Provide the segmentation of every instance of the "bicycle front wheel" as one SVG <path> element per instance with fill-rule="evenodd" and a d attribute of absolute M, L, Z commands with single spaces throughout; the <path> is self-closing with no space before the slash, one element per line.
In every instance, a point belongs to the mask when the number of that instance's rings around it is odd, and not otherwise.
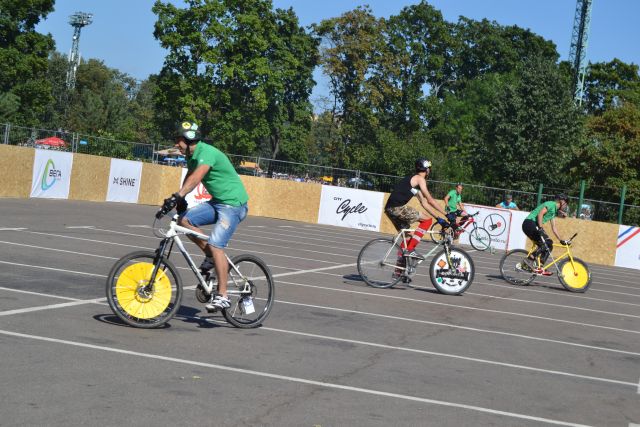
<path fill-rule="evenodd" d="M 231 261 L 235 266 L 230 265 L 227 286 L 228 296 L 231 302 L 230 307 L 222 310 L 222 314 L 231 325 L 240 328 L 254 328 L 260 326 L 270 313 L 275 299 L 275 289 L 272 275 L 266 263 L 256 256 L 245 254 L 234 257 Z"/>
<path fill-rule="evenodd" d="M 139 251 L 126 255 L 116 262 L 109 274 L 106 285 L 106 294 L 108 303 L 112 310 L 122 321 L 131 326 L 142 328 L 156 328 L 162 326 L 172 318 L 179 309 L 182 297 L 182 284 L 181 279 L 175 267 L 170 261 L 163 257 L 158 260 L 158 267 L 155 279 L 151 284 L 151 276 L 155 267 L 154 263 L 156 256 L 154 252 L 148 251 Z"/>
<path fill-rule="evenodd" d="M 560 273 L 558 277 L 560 282 L 564 288 L 571 292 L 583 293 L 588 289 L 591 283 L 591 274 L 588 265 L 580 259 L 573 257 L 573 263 L 568 259 L 561 261 L 558 266 Z"/>
<path fill-rule="evenodd" d="M 357 263 L 358 272 L 363 280 L 370 286 L 377 288 L 388 288 L 394 286 L 401 278 L 406 266 L 404 261 L 401 266 L 396 266 L 401 249 L 392 239 L 379 238 L 369 242 L 363 247 L 358 256 Z"/>
<path fill-rule="evenodd" d="M 491 243 L 491 238 L 489 232 L 485 229 L 481 227 L 474 228 L 469 234 L 469 238 L 471 246 L 475 249 L 479 251 L 483 251 L 489 248 Z"/>
<path fill-rule="evenodd" d="M 430 265 L 430 278 L 433 285 L 440 293 L 451 295 L 459 295 L 466 291 L 471 285 L 474 279 L 475 267 L 472 259 L 467 252 L 459 248 L 450 247 L 448 256 L 446 248 L 434 255 Z"/>
<path fill-rule="evenodd" d="M 431 231 L 430 236 L 432 242 L 437 244 L 441 243 L 447 234 L 451 234 L 451 228 L 449 227 L 445 228 L 437 222 L 436 222 L 431 226 L 430 231 Z"/>
<path fill-rule="evenodd" d="M 500 262 L 500 270 L 503 277 L 509 283 L 516 285 L 527 285 L 533 281 L 536 276 L 534 272 L 530 270 L 526 264 L 524 264 L 524 259 L 529 255 L 527 251 L 520 249 L 515 249 L 506 253 L 502 258 Z"/>

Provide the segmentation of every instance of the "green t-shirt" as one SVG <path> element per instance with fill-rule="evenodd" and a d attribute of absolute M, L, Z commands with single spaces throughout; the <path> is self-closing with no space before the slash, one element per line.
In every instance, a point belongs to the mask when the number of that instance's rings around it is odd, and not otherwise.
<path fill-rule="evenodd" d="M 556 217 L 557 213 L 557 206 L 555 201 L 548 201 L 543 203 L 534 209 L 525 219 L 530 219 L 537 223 L 537 217 L 540 211 L 545 207 L 547 208 L 547 212 L 543 216 L 543 224 L 547 223 L 547 222 Z"/>
<path fill-rule="evenodd" d="M 196 146 L 193 155 L 187 160 L 187 166 L 189 171 L 195 170 L 199 165 L 204 164 L 209 165 L 210 169 L 204 176 L 202 180 L 202 184 L 216 202 L 233 206 L 239 206 L 248 202 L 248 195 L 240 178 L 227 156 L 215 147 L 203 142 L 199 142 Z"/>
<path fill-rule="evenodd" d="M 458 210 L 458 203 L 462 202 L 461 194 L 458 194 L 456 190 L 452 189 L 448 194 L 449 198 L 447 206 L 447 211 L 454 211 Z"/>

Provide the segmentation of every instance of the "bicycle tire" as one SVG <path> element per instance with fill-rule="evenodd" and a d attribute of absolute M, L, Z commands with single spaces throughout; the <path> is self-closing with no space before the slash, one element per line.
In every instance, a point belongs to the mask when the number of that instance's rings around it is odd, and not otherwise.
<path fill-rule="evenodd" d="M 395 244 L 393 239 L 383 238 L 378 238 L 370 241 L 362 248 L 358 256 L 357 263 L 357 268 L 360 275 L 367 285 L 377 288 L 390 288 L 399 282 L 402 278 L 402 274 L 396 274 L 396 266 L 398 254 L 401 250 L 399 246 Z"/>
<path fill-rule="evenodd" d="M 515 249 L 505 253 L 500 262 L 500 271 L 503 277 L 503 279 L 512 284 L 520 286 L 524 286 L 530 284 L 536 277 L 535 273 L 526 270 L 522 267 L 524 258 L 527 258 L 528 252 L 522 249 Z"/>
<path fill-rule="evenodd" d="M 430 228 L 431 233 L 430 233 L 430 238 L 433 243 L 438 244 L 442 242 L 444 238 L 447 233 L 451 234 L 451 227 L 442 228 L 444 227 L 436 221 Z"/>
<path fill-rule="evenodd" d="M 230 259 L 241 275 L 230 265 L 227 286 L 228 296 L 231 301 L 230 307 L 222 310 L 223 317 L 234 327 L 247 329 L 259 327 L 270 313 L 275 299 L 275 287 L 271 271 L 265 262 L 256 256 L 248 254 L 243 254 Z M 252 313 L 246 313 L 243 305 L 247 298 L 251 298 Z M 250 292 L 243 292 L 246 282 Z"/>
<path fill-rule="evenodd" d="M 153 289 L 149 293 L 141 288 L 147 285 L 154 267 L 155 251 L 137 251 L 124 256 L 115 263 L 108 276 L 106 284 L 106 294 L 108 303 L 113 312 L 124 322 L 131 326 L 139 328 L 156 328 L 162 326 L 174 317 L 180 307 L 183 291 L 181 278 L 174 265 L 164 257 L 159 258 L 160 263 Z"/>
<path fill-rule="evenodd" d="M 445 249 L 438 252 L 432 258 L 429 270 L 432 284 L 440 293 L 448 295 L 460 295 L 466 291 L 471 285 L 473 281 L 475 272 L 475 268 L 473 260 L 467 252 L 457 247 L 449 247 L 450 258 L 453 265 L 450 265 Z"/>
<path fill-rule="evenodd" d="M 469 232 L 469 241 L 471 246 L 475 249 L 479 251 L 484 251 L 490 247 L 491 243 L 491 237 L 489 233 L 485 228 L 481 227 L 477 227 Z"/>
<path fill-rule="evenodd" d="M 584 293 L 590 287 L 591 281 L 591 273 L 587 264 L 580 259 L 573 257 L 573 267 L 570 260 L 566 259 L 560 262 L 558 266 L 560 273 L 558 279 L 565 289 L 571 292 Z"/>

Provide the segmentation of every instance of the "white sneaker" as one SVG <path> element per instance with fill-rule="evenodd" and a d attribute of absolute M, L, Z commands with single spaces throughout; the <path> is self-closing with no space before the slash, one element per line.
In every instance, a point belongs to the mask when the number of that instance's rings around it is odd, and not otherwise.
<path fill-rule="evenodd" d="M 214 312 L 220 309 L 230 308 L 230 301 L 228 298 L 218 294 L 217 293 L 205 307 L 208 312 Z"/>

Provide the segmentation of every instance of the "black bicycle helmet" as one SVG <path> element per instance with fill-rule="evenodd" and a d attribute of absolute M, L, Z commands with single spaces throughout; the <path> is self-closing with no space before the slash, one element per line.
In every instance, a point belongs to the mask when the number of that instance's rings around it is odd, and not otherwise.
<path fill-rule="evenodd" d="M 420 158 L 416 160 L 415 165 L 416 172 L 421 172 L 426 171 L 431 168 L 431 162 L 428 160 L 424 158 Z"/>
<path fill-rule="evenodd" d="M 564 193 L 560 193 L 555 196 L 555 200 L 563 200 L 568 203 L 569 201 L 569 200 L 568 196 Z"/>
<path fill-rule="evenodd" d="M 184 137 L 184 138 L 188 144 L 197 142 L 201 139 L 201 135 L 199 127 L 196 123 L 188 121 L 182 121 L 177 127 L 177 137 Z"/>

